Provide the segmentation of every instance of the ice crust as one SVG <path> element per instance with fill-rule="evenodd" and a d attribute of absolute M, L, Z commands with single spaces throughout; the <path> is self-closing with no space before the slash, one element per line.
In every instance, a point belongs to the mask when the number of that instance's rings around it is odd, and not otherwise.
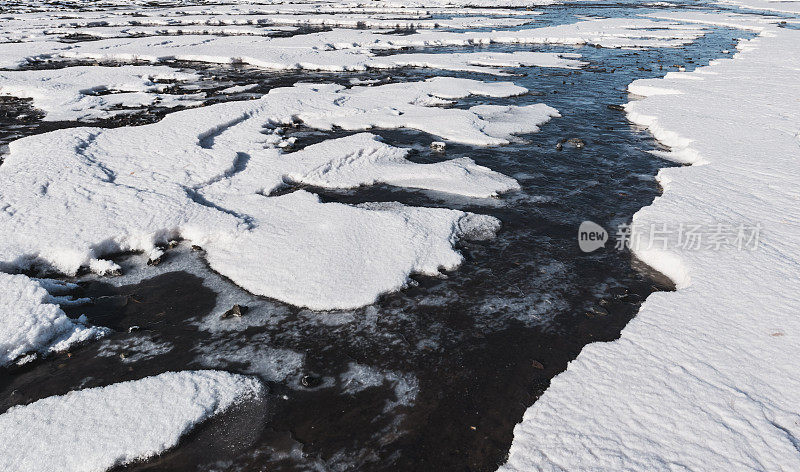
<path fill-rule="evenodd" d="M 517 427 L 505 471 L 622 470 L 800 470 L 800 454 L 797 447 L 800 436 L 800 380 L 795 361 L 800 351 L 798 340 L 800 304 L 800 222 L 797 217 L 800 158 L 800 31 L 767 27 L 756 39 L 741 41 L 737 55 L 691 72 L 669 73 L 665 78 L 634 81 L 629 90 L 645 97 L 626 105 L 631 122 L 647 127 L 659 140 L 673 149 L 667 156 L 693 166 L 662 169 L 658 176 L 665 193 L 635 215 L 634 238 L 642 238 L 632 248 L 639 258 L 672 278 L 678 286 L 677 292 L 651 294 L 616 342 L 589 344 L 526 413 Z M 650 225 L 710 224 L 762 224 L 758 249 L 681 249 L 673 232 L 664 251 L 662 242 L 651 239 Z"/>
<path fill-rule="evenodd" d="M 107 329 L 88 326 L 85 319 L 75 320 L 68 318 L 56 303 L 57 299 L 46 290 L 47 287 L 57 293 L 62 286 L 55 282 L 34 280 L 22 275 L 11 275 L 0 272 L 0 367 L 7 366 L 25 355 L 34 353 L 44 355 L 50 352 L 64 351 L 74 344 L 102 337 L 107 333 Z"/>
<path fill-rule="evenodd" d="M 453 141 L 479 145 L 498 145 L 510 142 L 514 133 L 531 133 L 558 112 L 544 105 L 514 106 L 481 105 L 465 109 L 436 107 L 472 94 L 499 97 L 522 94 L 526 89 L 504 82 L 484 83 L 468 79 L 436 78 L 421 82 L 365 87 L 305 84 L 274 90 L 259 100 L 221 104 L 175 113 L 152 125 L 112 129 L 88 128 L 67 129 L 21 139 L 10 144 L 10 152 L 0 170 L 0 266 L 15 268 L 44 265 L 72 275 L 81 267 L 114 269 L 101 258 L 106 254 L 129 250 L 142 251 L 154 258 L 161 253 L 158 245 L 179 237 L 203 248 L 210 266 L 252 293 L 315 309 L 348 309 L 372 303 L 379 294 L 403 288 L 410 273 L 437 274 L 440 269 L 454 269 L 462 258 L 452 247 L 468 224 L 490 234 L 498 228 L 498 220 L 446 209 L 412 208 L 399 205 L 362 207 L 320 202 L 316 196 L 301 189 L 278 197 L 269 194 L 293 181 L 341 189 L 378 182 L 484 197 L 519 188 L 514 180 L 463 159 L 427 165 L 414 164 L 402 158 L 405 152 L 377 141 L 371 134 L 361 134 L 314 145 L 293 153 L 282 152 L 284 127 L 300 122 L 311 128 L 361 130 L 375 127 L 419 129 Z M 52 159 L 53 149 L 60 150 L 60 159 Z"/>
<path fill-rule="evenodd" d="M 20 472 L 102 472 L 113 467 L 149 458 L 175 446 L 181 437 L 199 423 L 241 402 L 257 400 L 265 394 L 264 387 L 254 378 L 217 371 L 186 371 L 166 373 L 138 380 L 70 392 L 65 395 L 46 398 L 28 405 L 13 407 L 0 416 L 0 470 Z"/>

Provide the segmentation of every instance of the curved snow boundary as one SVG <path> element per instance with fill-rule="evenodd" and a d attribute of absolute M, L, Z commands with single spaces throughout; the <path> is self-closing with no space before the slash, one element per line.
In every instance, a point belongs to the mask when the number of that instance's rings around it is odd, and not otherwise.
<path fill-rule="evenodd" d="M 71 392 L 61 396 L 48 397 L 28 405 L 13 407 L 0 416 L 0 469 L 5 471 L 28 472 L 101 472 L 116 466 L 150 458 L 176 446 L 180 438 L 199 423 L 226 410 L 237 403 L 262 397 L 265 392 L 261 383 L 255 378 L 218 371 L 167 372 L 142 379 Z"/>
<path fill-rule="evenodd" d="M 66 287 L 52 281 L 37 281 L 22 275 L 12 275 L 0 273 L 0 367 L 6 366 L 27 354 L 35 353 L 44 355 L 50 352 L 64 351 L 74 344 L 102 337 L 107 333 L 107 329 L 87 326 L 84 319 L 72 320 L 55 304 L 58 300 L 49 294 L 47 288 L 54 292 Z"/>
<path fill-rule="evenodd" d="M 589 344 L 524 416 L 517 428 L 505 471 L 556 470 L 800 470 L 800 413 L 800 375 L 795 365 L 800 349 L 800 221 L 797 215 L 800 174 L 800 31 L 772 28 L 751 41 L 742 41 L 739 54 L 689 73 L 670 74 L 663 79 L 636 81 L 630 89 L 648 96 L 627 106 L 631 119 L 646 126 L 674 148 L 679 157 L 693 156 L 701 165 L 663 169 L 659 175 L 665 193 L 634 216 L 642 241 L 633 251 L 678 282 L 678 292 L 651 294 L 616 342 Z M 648 249 L 650 224 L 761 224 L 760 244 L 756 250 L 679 249 L 673 236 L 667 252 Z M 657 89 L 672 91 L 667 94 L 651 93 Z"/>

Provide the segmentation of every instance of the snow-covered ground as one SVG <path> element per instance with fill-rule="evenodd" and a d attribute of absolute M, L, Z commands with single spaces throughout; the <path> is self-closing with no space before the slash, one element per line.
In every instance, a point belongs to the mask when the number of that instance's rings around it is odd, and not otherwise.
<path fill-rule="evenodd" d="M 629 87 L 633 100 L 626 107 L 630 120 L 647 128 L 672 151 L 664 156 L 692 166 L 663 169 L 658 177 L 665 194 L 633 217 L 632 248 L 638 257 L 676 281 L 677 292 L 652 294 L 617 342 L 588 345 L 526 414 L 517 428 L 506 471 L 559 470 L 800 470 L 798 443 L 800 436 L 800 380 L 795 361 L 800 352 L 800 249 L 800 220 L 798 216 L 800 165 L 800 31 L 768 27 L 755 39 L 741 42 L 735 58 L 720 60 L 692 72 L 670 73 L 663 79 L 638 80 Z"/>
<path fill-rule="evenodd" d="M 263 401 L 264 388 L 256 378 L 217 371 L 166 372 L 157 376 L 95 388 L 73 391 L 65 395 L 46 398 L 27 405 L 14 407 L 0 415 L 0 468 L 6 471 L 29 472 L 102 472 L 113 467 L 147 459 L 177 445 L 181 437 L 203 421 L 224 412 L 238 403 L 249 401 Z"/>
<path fill-rule="evenodd" d="M 64 313 L 73 285 L 29 276 L 33 273 L 73 276 L 87 270 L 104 277 L 121 271 L 113 256 L 136 250 L 156 264 L 176 239 L 196 247 L 210 268 L 252 294 L 315 310 L 355 309 L 408 286 L 414 274 L 438 277 L 465 262 L 456 245 L 463 240 L 490 240 L 503 224 L 496 218 L 452 206 L 416 207 L 391 202 L 325 203 L 313 189 L 349 189 L 380 184 L 436 192 L 485 202 L 521 189 L 518 181 L 465 157 L 422 163 L 408 159 L 409 150 L 383 142 L 372 130 L 413 130 L 437 150 L 452 144 L 487 147 L 518 143 L 561 114 L 547 101 L 512 104 L 536 92 L 512 83 L 516 67 L 555 67 L 565 74 L 589 64 L 574 46 L 637 49 L 686 47 L 718 24 L 761 33 L 756 39 L 741 42 L 738 55 L 696 70 L 630 84 L 629 120 L 650 130 L 672 152 L 658 154 L 693 166 L 665 169 L 658 175 L 665 194 L 634 217 L 633 253 L 674 280 L 679 291 L 652 295 L 616 343 L 589 345 L 528 412 L 516 431 L 506 470 L 799 469 L 800 415 L 795 411 L 800 383 L 791 362 L 800 349 L 796 339 L 800 267 L 797 177 L 800 140 L 800 32 L 760 16 L 672 11 L 626 18 L 584 17 L 564 24 L 536 25 L 540 11 L 519 8 L 552 3 L 546 0 L 386 0 L 367 3 L 238 1 L 217 5 L 140 6 L 147 2 L 67 2 L 85 8 L 62 11 L 64 5 L 18 2 L 0 21 L 0 96 L 29 98 L 47 121 L 73 121 L 81 125 L 11 141 L 0 167 L 0 271 L 0 322 L 0 367 L 24 362 L 110 333 Z M 251 378 L 220 372 L 182 372 L 79 391 L 13 408 L 0 416 L 0 463 L 3 470 L 101 470 L 150 457 L 171 448 L 196 424 L 243 400 L 263 395 L 262 386 Z M 207 80 L 203 74 L 176 69 L 189 62 L 255 67 L 265 70 L 364 71 L 412 67 L 483 74 L 480 80 L 452 77 L 344 85 L 301 82 L 237 101 L 204 106 L 205 93 L 173 93 L 173 85 Z M 236 362 L 271 382 L 297 377 L 305 361 L 303 353 L 279 348 L 256 349 L 252 343 L 233 351 L 226 342 L 198 352 L 198 363 L 224 369 Z M 414 375 L 354 363 L 336 379 L 352 394 L 387 383 L 395 389 L 394 406 L 412 403 L 420 386 Z M 675 231 L 663 238 L 654 231 L 663 225 L 736 231 L 741 224 L 760 231 L 756 248 L 681 248 Z M 129 363 L 172 352 L 174 346 L 148 335 L 136 340 L 104 342 L 98 355 L 110 358 L 132 352 Z M 89 123 L 149 107 L 197 107 L 175 112 L 153 124 L 115 128 L 89 127 Z M 297 129 L 353 133 L 303 146 L 291 133 Z M 725 0 L 744 7 L 796 13 L 795 2 Z M 489 49 L 496 46 L 556 46 L 563 52 Z M 221 96 L 256 90 L 259 83 L 221 89 Z M 101 62 L 75 66 L 74 60 Z"/>

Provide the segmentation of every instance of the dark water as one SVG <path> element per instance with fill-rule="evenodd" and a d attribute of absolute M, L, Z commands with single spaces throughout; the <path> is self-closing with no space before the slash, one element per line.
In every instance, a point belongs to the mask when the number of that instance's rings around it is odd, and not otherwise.
<path fill-rule="evenodd" d="M 682 65 L 690 69 L 733 49 L 739 32 L 719 28 L 689 47 L 643 51 L 542 47 L 534 50 L 580 52 L 590 64 L 580 70 L 521 68 L 508 78 L 415 70 L 354 74 L 267 73 L 248 68 L 197 66 L 209 80 L 193 85 L 210 92 L 214 100 L 247 99 L 253 93 L 214 98 L 214 91 L 234 84 L 261 83 L 255 94 L 302 80 L 348 81 L 352 78 L 404 81 L 442 75 L 513 81 L 533 93 L 507 100 L 471 98 L 458 101 L 459 108 L 481 103 L 547 103 L 563 114 L 513 145 L 483 149 L 449 143 L 443 156 L 428 149 L 432 136 L 410 131 L 377 131 L 387 143 L 412 148 L 411 159 L 423 163 L 462 156 L 516 178 L 524 189 L 490 201 L 382 186 L 335 192 L 309 188 L 325 200 L 352 203 L 387 201 L 462 209 L 497 216 L 504 226 L 494 241 L 460 243 L 465 264 L 440 278 L 416 277 L 408 289 L 384 296 L 373 306 L 346 312 L 311 312 L 249 295 L 206 268 L 199 254 L 180 244 L 159 267 L 145 267 L 142 255 L 122 255 L 117 259 L 128 276 L 113 280 L 84 276 L 75 296 L 92 298 L 92 305 L 66 308 L 71 315 L 86 314 L 92 323 L 115 329 L 107 339 L 0 374 L 0 410 L 78 388 L 99 386 L 175 370 L 213 368 L 258 375 L 270 386 L 266 404 L 246 404 L 198 427 L 175 449 L 150 462 L 121 470 L 434 470 L 492 470 L 504 462 L 512 437 L 512 429 L 525 411 L 587 343 L 614 340 L 648 294 L 671 287 L 632 266 L 631 254 L 608 247 L 587 255 L 578 249 L 576 235 L 579 222 L 590 219 L 612 230 L 660 193 L 653 177 L 660 167 L 671 165 L 646 153 L 659 147 L 646 133 L 631 126 L 617 106 L 628 101 L 626 87 L 633 79 L 659 76 Z M 3 139 L 76 124 L 46 124 L 20 100 L 10 99 L 0 103 Z M 615 7 L 554 6 L 536 22 L 563 22 L 575 14 L 628 14 Z M 299 147 L 346 133 L 320 132 L 302 128 L 294 130 Z M 250 307 L 241 319 L 218 319 L 234 302 Z M 568 137 L 585 140 L 584 148 L 556 145 Z M 160 119 L 165 110 L 148 110 L 141 122 Z M 124 121 L 100 124 L 114 127 L 132 123 Z"/>

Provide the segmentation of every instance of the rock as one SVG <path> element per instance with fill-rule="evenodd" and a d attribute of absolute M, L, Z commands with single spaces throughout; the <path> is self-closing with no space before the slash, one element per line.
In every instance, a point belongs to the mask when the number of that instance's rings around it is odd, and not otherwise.
<path fill-rule="evenodd" d="M 534 360 L 532 362 L 532 367 L 539 370 L 543 370 L 544 369 L 544 365 L 541 362 Z"/>
<path fill-rule="evenodd" d="M 577 148 L 579 149 L 584 148 L 586 144 L 585 141 L 580 138 L 571 138 L 567 140 L 567 142 L 573 145 Z"/>
<path fill-rule="evenodd" d="M 301 385 L 307 388 L 314 388 L 322 384 L 322 379 L 316 376 L 310 375 L 304 375 L 300 380 Z"/>
<path fill-rule="evenodd" d="M 619 111 L 625 111 L 625 110 L 624 106 L 616 104 L 608 104 L 607 107 L 608 108 L 612 110 Z"/>
<path fill-rule="evenodd" d="M 584 140 L 580 138 L 563 138 L 559 140 L 556 146 L 556 150 L 562 150 L 564 144 L 569 144 L 575 147 L 575 148 L 582 149 L 586 144 Z"/>
<path fill-rule="evenodd" d="M 202 251 L 202 248 L 200 246 L 196 245 L 192 245 L 191 248 L 194 251 Z"/>
<path fill-rule="evenodd" d="M 436 152 L 444 152 L 446 145 L 444 142 L 437 141 L 431 143 L 430 146 L 431 149 Z"/>
<path fill-rule="evenodd" d="M 240 317 L 246 312 L 248 307 L 237 304 L 235 304 L 232 308 L 226 311 L 221 317 L 223 319 L 234 317 Z"/>
<path fill-rule="evenodd" d="M 609 312 L 603 308 L 599 307 L 594 307 L 590 310 L 594 315 L 601 316 L 608 316 Z"/>

